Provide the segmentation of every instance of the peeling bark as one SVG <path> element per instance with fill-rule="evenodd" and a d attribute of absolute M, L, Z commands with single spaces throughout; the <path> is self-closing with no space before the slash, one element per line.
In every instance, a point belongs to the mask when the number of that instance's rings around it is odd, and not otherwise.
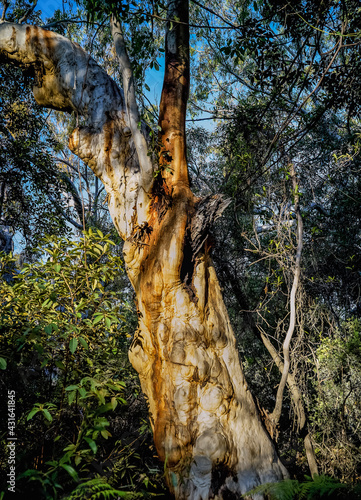
<path fill-rule="evenodd" d="M 211 260 L 206 251 L 197 259 L 193 280 L 197 302 L 193 301 L 184 284 L 160 262 L 156 251 L 141 280 L 138 304 L 140 311 L 139 329 L 131 347 L 130 356 L 133 365 L 139 373 L 143 390 L 148 397 L 155 442 L 160 458 L 167 462 L 168 483 L 179 499 L 195 499 L 222 498 L 226 491 L 239 495 L 258 484 L 284 478 L 285 471 L 260 420 L 240 366 L 234 337 Z M 172 261 L 168 237 L 160 255 Z"/>
<path fill-rule="evenodd" d="M 177 499 L 197 500 L 213 498 L 236 498 L 258 484 L 283 479 L 287 474 L 262 423 L 242 372 L 234 337 L 210 255 L 208 229 L 212 222 L 222 211 L 226 202 L 219 197 L 202 200 L 196 199 L 189 188 L 185 141 L 185 115 L 189 84 L 188 19 L 187 1 L 170 2 L 169 19 L 181 19 L 168 33 L 166 43 L 166 69 L 160 109 L 161 171 L 149 182 L 149 172 L 142 167 L 134 140 L 130 119 L 134 118 L 121 91 L 99 66 L 77 45 L 57 34 L 32 26 L 21 26 L 8 23 L 0 24 L 0 60 L 11 61 L 27 69 L 32 68 L 36 77 L 34 95 L 37 102 L 44 106 L 77 113 L 85 123 L 73 130 L 69 140 L 70 149 L 89 165 L 106 187 L 109 208 L 116 228 L 125 241 L 124 257 L 128 274 L 136 293 L 140 321 L 129 354 L 132 363 L 139 374 L 143 390 L 147 397 L 157 453 L 166 464 L 167 483 Z"/>

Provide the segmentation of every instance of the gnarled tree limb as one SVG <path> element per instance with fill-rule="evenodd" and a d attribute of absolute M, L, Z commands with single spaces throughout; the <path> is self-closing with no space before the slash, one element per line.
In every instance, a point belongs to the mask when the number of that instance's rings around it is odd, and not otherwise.
<path fill-rule="evenodd" d="M 131 235 L 135 226 L 145 222 L 150 201 L 141 186 L 145 184 L 150 188 L 149 175 L 146 182 L 143 181 L 135 146 L 130 133 L 129 119 L 123 93 L 101 67 L 77 44 L 58 34 L 31 25 L 19 25 L 5 22 L 0 24 L 0 60 L 12 62 L 23 68 L 33 72 L 35 79 L 33 90 L 35 99 L 39 105 L 67 112 L 73 112 L 82 119 L 83 123 L 74 130 L 69 139 L 69 148 L 84 161 L 102 181 L 108 194 L 108 205 L 115 225 L 124 240 Z"/>

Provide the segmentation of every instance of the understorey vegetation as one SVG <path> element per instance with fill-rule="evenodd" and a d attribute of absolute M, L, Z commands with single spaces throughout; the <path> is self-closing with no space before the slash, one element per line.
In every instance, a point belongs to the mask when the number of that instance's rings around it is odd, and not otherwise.
<path fill-rule="evenodd" d="M 19 266 L 18 258 L 7 255 L 1 261 L 2 280 L 1 285 L 2 309 L 1 321 L 2 403 L 2 415 L 7 416 L 7 389 L 16 391 L 16 435 L 22 443 L 17 442 L 18 498 L 26 491 L 31 498 L 61 498 L 73 491 L 71 498 L 81 498 L 81 488 L 95 492 L 105 490 L 113 491 L 111 498 L 118 498 L 117 487 L 120 483 L 124 489 L 121 495 L 131 499 L 134 492 L 152 492 L 155 488 L 162 492 L 160 464 L 155 460 L 149 424 L 146 417 L 146 403 L 142 397 L 138 380 L 127 359 L 127 351 L 135 323 L 135 316 L 131 293 L 122 285 L 123 265 L 113 241 L 99 231 L 89 229 L 77 242 L 52 236 L 43 241 L 36 262 Z M 3 439 L 1 453 L 2 470 L 7 468 L 7 440 Z M 4 417 L 4 431 L 7 422 Z"/>
<path fill-rule="evenodd" d="M 157 498 L 182 500 L 239 499 L 356 499 L 361 497 L 361 122 L 360 9 L 358 1 L 258 0 L 203 2 L 197 0 L 139 1 L 80 0 L 56 10 L 46 19 L 37 2 L 3 0 L 0 27 L 0 465 L 1 473 L 0 498 L 75 499 Z M 9 392 L 15 405 L 15 492 L 11 489 L 9 443 L 13 409 L 9 410 Z"/>

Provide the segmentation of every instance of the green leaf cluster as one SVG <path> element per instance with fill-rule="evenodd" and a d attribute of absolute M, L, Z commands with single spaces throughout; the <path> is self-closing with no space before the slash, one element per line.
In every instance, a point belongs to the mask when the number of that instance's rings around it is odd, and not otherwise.
<path fill-rule="evenodd" d="M 137 442 L 138 429 L 146 415 L 145 402 L 137 402 L 140 392 L 139 382 L 127 359 L 127 351 L 136 320 L 129 299 L 129 289 L 118 288 L 124 277 L 123 264 L 111 239 L 97 230 L 89 229 L 76 242 L 63 238 L 47 237 L 38 249 L 39 261 L 18 266 L 18 258 L 4 254 L 0 260 L 0 366 L 2 370 L 1 399 L 1 411 L 6 411 L 7 390 L 14 389 L 16 394 L 16 434 L 22 438 L 22 450 L 17 459 L 18 487 L 32 495 L 54 500 L 72 491 L 75 482 L 81 484 L 101 472 L 108 480 L 103 492 L 107 498 L 127 485 L 127 495 L 123 492 L 117 496 L 129 496 L 129 490 L 146 489 L 147 476 L 141 468 L 144 458 L 135 454 L 130 442 Z M 148 432 L 139 439 L 146 442 L 146 451 L 142 455 L 152 462 L 154 453 L 150 442 L 152 433 Z M 6 455 L 6 419 L 1 424 L 0 454 Z M 123 478 L 118 474 L 123 460 L 128 462 L 128 470 Z M 93 491 L 95 499 L 102 497 L 100 489 Z M 149 488 L 153 488 L 153 479 L 148 479 Z M 120 437 L 127 445 L 121 444 Z"/>

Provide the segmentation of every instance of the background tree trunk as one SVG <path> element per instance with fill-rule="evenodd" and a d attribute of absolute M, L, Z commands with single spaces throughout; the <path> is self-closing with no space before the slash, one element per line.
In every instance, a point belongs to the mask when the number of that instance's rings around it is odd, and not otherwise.
<path fill-rule="evenodd" d="M 33 69 L 35 77 L 34 96 L 40 105 L 66 111 L 74 111 L 84 119 L 85 124 L 75 129 L 69 139 L 70 149 L 89 165 L 106 187 L 110 212 L 117 230 L 124 240 L 124 257 L 129 277 L 136 292 L 139 323 L 130 351 L 131 362 L 139 374 L 143 390 L 147 398 L 155 443 L 159 456 L 166 464 L 167 483 L 177 499 L 236 498 L 258 484 L 283 479 L 287 474 L 261 421 L 243 375 L 232 330 L 211 259 L 207 235 L 212 222 L 224 210 L 225 202 L 219 197 L 196 199 L 189 189 L 185 143 L 185 114 L 189 84 L 188 23 L 188 9 L 185 1 L 170 2 L 168 18 L 180 20 L 169 27 L 166 43 L 166 71 L 160 111 L 161 136 L 160 169 L 150 182 L 149 168 L 140 159 L 139 142 L 132 127 L 132 115 L 126 104 L 130 101 L 107 75 L 80 47 L 61 36 L 34 26 L 23 26 L 7 23 L 0 24 L 0 54 L 2 59 Z M 113 32 L 116 38 L 119 32 L 115 22 Z"/>

